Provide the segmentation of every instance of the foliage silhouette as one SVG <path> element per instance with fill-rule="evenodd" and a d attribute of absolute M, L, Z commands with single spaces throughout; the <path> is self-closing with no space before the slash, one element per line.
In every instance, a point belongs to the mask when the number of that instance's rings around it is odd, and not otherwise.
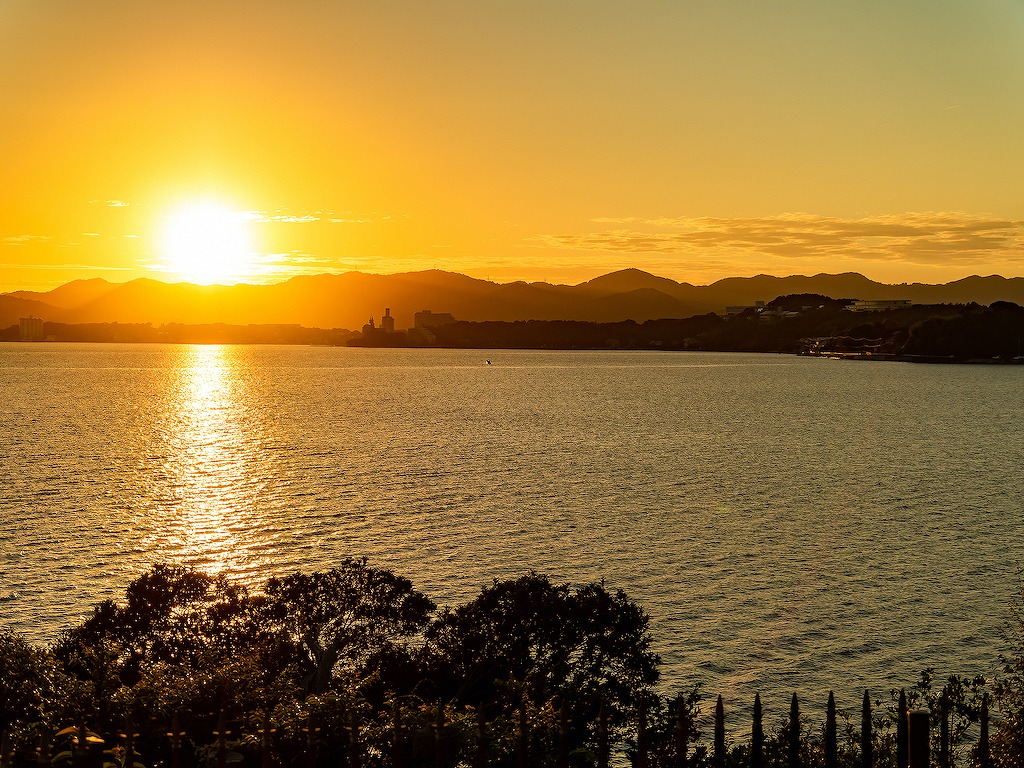
<path fill-rule="evenodd" d="M 258 591 L 175 566 L 157 566 L 128 585 L 123 601 L 100 603 L 85 621 L 64 633 L 52 649 L 34 647 L 12 632 L 0 632 L 0 731 L 10 732 L 17 766 L 35 763 L 36 733 L 54 734 L 73 726 L 51 745 L 54 753 L 67 752 L 81 726 L 103 735 L 112 763 L 139 754 L 148 766 L 172 764 L 169 731 L 186 734 L 182 765 L 215 764 L 221 748 L 213 732 L 224 732 L 224 746 L 253 764 L 390 767 L 431 765 L 550 766 L 601 766 L 605 732 L 614 748 L 651 768 L 678 766 L 684 750 L 689 768 L 748 766 L 759 755 L 764 768 L 787 766 L 796 756 L 805 768 L 860 766 L 868 751 L 876 768 L 896 766 L 900 690 L 855 712 L 829 706 L 828 722 L 819 723 L 817 707 L 797 707 L 773 729 L 753 728 L 752 738 L 735 741 L 716 733 L 721 748 L 713 751 L 703 738 L 710 715 L 697 687 L 679 696 L 656 693 L 659 659 L 651 647 L 647 614 L 621 591 L 611 592 L 602 584 L 564 585 L 534 573 L 488 586 L 471 602 L 440 611 L 406 579 L 361 560 L 348 560 L 325 572 L 274 577 Z M 908 707 L 930 709 L 936 729 L 943 690 L 950 713 L 951 747 L 959 765 L 974 764 L 970 747 L 988 690 L 984 678 L 950 677 L 940 689 L 930 669 L 904 695 Z M 998 709 L 991 749 L 999 765 L 1020 765 L 1024 747 L 1024 644 L 1018 631 L 1016 653 L 1008 658 L 995 690 Z M 124 734 L 139 733 L 129 748 Z"/>

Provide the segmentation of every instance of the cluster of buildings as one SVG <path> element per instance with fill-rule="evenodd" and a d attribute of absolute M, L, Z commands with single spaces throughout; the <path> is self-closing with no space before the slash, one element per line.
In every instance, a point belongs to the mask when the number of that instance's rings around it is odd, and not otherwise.
<path fill-rule="evenodd" d="M 859 300 L 847 307 L 848 311 L 860 312 L 867 311 L 881 311 L 908 307 L 912 304 L 911 300 L 901 300 Z"/>
<path fill-rule="evenodd" d="M 735 305 L 727 306 L 725 313 L 728 317 L 737 316 L 749 310 L 765 320 L 797 316 L 802 312 L 816 308 L 812 306 L 801 307 L 800 311 L 776 309 L 766 309 L 765 301 L 757 301 L 752 305 Z M 894 299 L 892 300 L 856 300 L 846 306 L 844 310 L 854 312 L 863 312 L 882 311 L 905 308 L 912 305 L 911 300 L 903 299 Z"/>
<path fill-rule="evenodd" d="M 404 332 L 414 340 L 419 340 L 428 344 L 436 341 L 436 328 L 456 323 L 456 318 L 450 313 L 436 313 L 426 309 L 415 313 L 413 327 Z M 396 333 L 394 317 L 391 315 L 390 308 L 385 308 L 384 314 L 380 319 L 379 325 L 375 323 L 374 317 L 370 317 L 368 323 L 362 327 L 362 333 L 364 337 L 370 339 Z"/>

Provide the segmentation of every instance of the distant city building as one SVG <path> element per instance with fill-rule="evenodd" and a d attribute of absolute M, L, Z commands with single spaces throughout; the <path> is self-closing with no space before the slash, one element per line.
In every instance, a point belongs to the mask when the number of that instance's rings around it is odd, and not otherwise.
<path fill-rule="evenodd" d="M 881 311 L 908 307 L 912 304 L 911 300 L 899 299 L 901 300 L 859 300 L 850 305 L 847 309 L 854 312 L 875 311 Z"/>
<path fill-rule="evenodd" d="M 19 318 L 20 336 L 21 341 L 41 341 L 45 339 L 44 326 L 44 322 L 41 318 L 31 317 Z"/>
<path fill-rule="evenodd" d="M 765 308 L 765 301 L 757 301 L 752 305 L 734 305 L 726 307 L 726 315 L 731 316 L 740 314 L 748 309 L 759 312 Z"/>
<path fill-rule="evenodd" d="M 374 319 L 371 315 L 367 324 L 362 327 L 362 332 L 364 336 L 371 336 L 375 334 L 391 334 L 395 332 L 395 323 L 394 319 L 390 314 L 390 308 L 386 308 L 385 313 L 381 318 L 379 327 L 375 325 Z"/>
<path fill-rule="evenodd" d="M 434 313 L 430 310 L 422 310 L 414 314 L 414 328 L 418 330 L 428 330 L 451 324 L 457 321 L 451 313 Z"/>

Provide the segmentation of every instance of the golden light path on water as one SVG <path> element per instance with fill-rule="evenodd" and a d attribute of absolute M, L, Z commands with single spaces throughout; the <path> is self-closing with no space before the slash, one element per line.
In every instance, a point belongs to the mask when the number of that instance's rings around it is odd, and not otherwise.
<path fill-rule="evenodd" d="M 238 358 L 229 346 L 190 346 L 180 348 L 182 359 L 178 374 L 168 384 L 175 391 L 159 418 L 154 437 L 161 447 L 160 462 L 153 472 L 152 507 L 159 522 L 151 530 L 147 545 L 176 561 L 214 573 L 224 572 L 241 578 L 261 569 L 260 545 L 244 534 L 260 524 L 254 513 L 268 477 L 254 467 L 261 462 L 260 451 L 262 432 L 259 420 L 251 417 Z"/>

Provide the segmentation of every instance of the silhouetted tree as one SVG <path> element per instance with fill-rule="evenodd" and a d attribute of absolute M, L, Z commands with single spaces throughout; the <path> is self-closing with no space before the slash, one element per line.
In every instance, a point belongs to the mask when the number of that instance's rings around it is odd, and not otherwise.
<path fill-rule="evenodd" d="M 308 693 L 322 693 L 330 688 L 337 665 L 344 665 L 350 673 L 362 670 L 366 662 L 389 647 L 422 631 L 435 607 L 427 597 L 413 588 L 410 581 L 387 570 L 370 567 L 365 559 L 349 559 L 331 570 L 309 574 L 297 573 L 269 580 L 266 585 L 267 617 L 286 632 L 299 655 L 304 675 L 303 681 Z"/>
<path fill-rule="evenodd" d="M 428 630 L 423 657 L 425 673 L 438 698 L 487 707 L 493 717 L 510 717 L 524 704 L 529 710 L 558 710 L 564 700 L 568 709 L 568 738 L 574 749 L 589 738 L 603 699 L 609 703 L 606 712 L 612 726 L 622 724 L 657 680 L 659 658 L 651 649 L 647 614 L 621 591 L 612 593 L 596 582 L 573 589 L 567 585 L 553 585 L 546 577 L 533 573 L 514 580 L 494 583 L 468 604 L 442 613 Z"/>

